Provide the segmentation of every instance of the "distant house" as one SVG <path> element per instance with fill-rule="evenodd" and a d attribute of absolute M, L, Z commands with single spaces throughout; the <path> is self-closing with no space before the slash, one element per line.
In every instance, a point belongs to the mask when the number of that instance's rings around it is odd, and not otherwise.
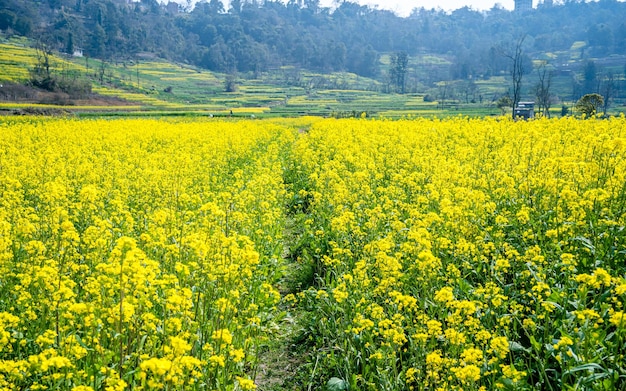
<path fill-rule="evenodd" d="M 518 103 L 514 109 L 515 118 L 525 119 L 526 120 L 534 118 L 534 107 L 535 103 L 533 102 L 518 102 Z"/>
<path fill-rule="evenodd" d="M 73 53 L 73 57 L 83 57 L 83 49 L 77 48 L 75 48 Z"/>
<path fill-rule="evenodd" d="M 532 10 L 532 0 L 514 0 L 514 11 L 517 12 L 524 12 Z"/>

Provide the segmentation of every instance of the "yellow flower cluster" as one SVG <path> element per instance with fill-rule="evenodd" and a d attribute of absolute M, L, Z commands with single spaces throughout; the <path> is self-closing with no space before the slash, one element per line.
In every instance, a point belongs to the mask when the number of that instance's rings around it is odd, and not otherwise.
<path fill-rule="evenodd" d="M 343 120 L 318 122 L 295 146 L 299 177 L 306 178 L 299 193 L 307 196 L 308 208 L 304 213 L 309 259 L 320 271 L 321 285 L 298 296 L 311 313 L 324 312 L 314 323 L 319 345 L 332 350 L 322 365 L 343 370 L 355 389 L 552 389 L 584 387 L 603 389 L 624 387 L 616 375 L 624 370 L 626 322 L 624 316 L 626 230 L 626 120 L 622 117 L 599 121 L 567 119 L 514 122 L 503 119 L 459 119 L 420 119 L 396 121 Z"/>
<path fill-rule="evenodd" d="M 282 263 L 285 189 L 282 176 L 283 152 L 298 133 L 291 127 L 273 123 L 192 121 L 27 119 L 6 119 L 0 122 L 0 368 L 0 390 L 42 389 L 86 390 L 252 389 L 258 344 L 269 338 L 280 318 L 276 306 L 281 297 L 274 286 L 283 273 Z"/>
<path fill-rule="evenodd" d="M 500 118 L 456 119 L 362 120 L 275 120 L 271 121 L 3 119 L 0 127 L 0 390 L 253 390 L 259 347 L 278 330 L 281 315 L 277 285 L 286 272 L 285 249 L 290 249 L 300 271 L 313 273 L 302 290 L 286 296 L 283 302 L 305 312 L 303 328 L 316 353 L 306 380 L 325 384 L 315 373 L 340 375 L 351 389 L 369 390 L 606 389 L 624 389 L 626 321 L 624 305 L 626 298 L 626 119 L 580 121 L 572 118 L 516 122 Z"/>

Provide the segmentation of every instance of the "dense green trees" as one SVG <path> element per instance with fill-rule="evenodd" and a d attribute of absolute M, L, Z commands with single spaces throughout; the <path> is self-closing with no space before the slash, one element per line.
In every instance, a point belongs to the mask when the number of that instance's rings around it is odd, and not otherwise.
<path fill-rule="evenodd" d="M 27 35 L 36 38 L 46 37 L 48 46 L 67 53 L 80 48 L 90 57 L 120 60 L 131 59 L 144 52 L 222 72 L 257 73 L 287 65 L 324 72 L 345 71 L 389 81 L 395 91 L 402 92 L 420 83 L 432 87 L 439 81 L 448 79 L 471 80 L 510 73 L 510 63 L 498 49 L 514 43 L 517 37 L 526 36 L 523 61 L 526 66 L 539 53 L 569 50 L 575 42 L 586 42 L 581 56 L 605 57 L 614 54 L 623 54 L 626 49 L 626 25 L 622 18 L 626 13 L 626 3 L 610 0 L 595 2 L 570 2 L 557 6 L 542 6 L 522 16 L 497 6 L 486 12 L 479 12 L 466 7 L 449 13 L 439 10 L 415 9 L 409 17 L 402 18 L 389 11 L 372 8 L 348 1 L 337 2 L 335 9 L 321 7 L 319 0 L 291 1 L 268 0 L 260 1 L 246 0 L 226 2 L 218 0 L 202 0 L 182 13 L 171 13 L 156 0 L 141 0 L 128 3 L 123 0 L 0 0 L 0 30 L 9 34 Z M 407 74 L 411 57 L 432 52 L 450 59 L 450 65 L 443 74 L 440 69 L 426 70 L 418 82 L 416 74 Z M 579 81 L 578 96 L 599 88 L 598 83 L 586 77 Z M 404 52 L 407 62 L 398 67 L 397 56 L 389 62 L 380 62 L 380 57 Z"/>
<path fill-rule="evenodd" d="M 33 27 L 37 20 L 35 8 L 19 6 L 18 2 L 14 0 L 0 0 L 0 31 L 12 31 L 20 35 L 30 35 L 33 31 Z M 13 6 L 15 3 L 17 6 Z"/>

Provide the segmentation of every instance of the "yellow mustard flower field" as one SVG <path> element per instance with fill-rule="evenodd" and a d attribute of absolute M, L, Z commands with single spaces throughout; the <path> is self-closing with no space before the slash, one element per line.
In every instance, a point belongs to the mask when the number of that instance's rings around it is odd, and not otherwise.
<path fill-rule="evenodd" d="M 264 384 L 258 381 L 264 350 L 284 333 L 286 313 L 295 313 L 300 372 L 285 389 L 380 390 L 610 390 L 626 388 L 626 231 L 626 118 L 581 120 L 570 118 L 516 122 L 502 118 L 479 119 L 327 120 L 306 118 L 289 120 L 135 119 L 105 120 L 25 118 L 0 118 L 0 390 L 120 391 L 125 390 L 263 390 Z"/>

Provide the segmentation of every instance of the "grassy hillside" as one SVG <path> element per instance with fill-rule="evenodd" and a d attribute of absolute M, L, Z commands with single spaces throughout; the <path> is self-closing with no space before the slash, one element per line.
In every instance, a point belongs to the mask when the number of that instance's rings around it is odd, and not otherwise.
<path fill-rule="evenodd" d="M 51 93 L 22 87 L 31 78 L 31 72 L 41 61 L 41 56 L 26 39 L 0 39 L 0 112 L 61 110 L 82 115 L 198 115 L 231 116 L 288 116 L 311 115 L 344 117 L 359 116 L 382 116 L 395 118 L 405 116 L 447 116 L 460 114 L 474 116 L 501 115 L 494 102 L 509 89 L 507 77 L 500 75 L 484 80 L 442 82 L 435 88 L 428 89 L 418 83 L 428 72 L 445 73 L 449 64 L 445 58 L 424 55 L 410 59 L 408 72 L 408 89 L 422 93 L 397 94 L 381 93 L 387 87 L 379 81 L 347 73 L 318 74 L 288 66 L 278 68 L 259 75 L 228 75 L 211 72 L 186 65 L 169 63 L 146 55 L 143 59 L 109 62 L 83 57 L 50 56 L 51 73 L 56 78 L 67 83 L 80 82 L 90 85 L 92 94 L 78 98 L 59 92 Z M 553 90 L 557 100 L 553 108 L 553 114 L 560 113 L 562 105 L 573 106 L 566 98 L 571 95 L 572 72 L 558 72 L 553 81 Z M 564 64 L 576 68 L 576 56 L 581 48 L 573 48 L 570 53 L 550 54 L 564 60 Z M 527 75 L 524 95 L 531 99 L 535 75 Z M 612 113 L 624 112 L 623 101 L 612 106 Z M 381 57 L 383 69 L 389 61 L 389 57 Z M 232 92 L 224 92 L 229 79 Z"/>

